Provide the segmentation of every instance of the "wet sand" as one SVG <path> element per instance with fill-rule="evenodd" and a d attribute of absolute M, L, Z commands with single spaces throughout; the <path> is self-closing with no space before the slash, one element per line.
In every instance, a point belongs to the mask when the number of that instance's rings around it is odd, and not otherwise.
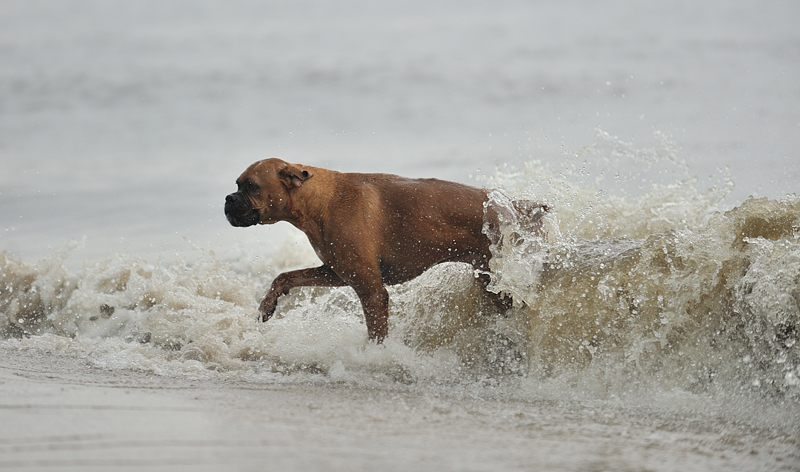
<path fill-rule="evenodd" d="M 413 392 L 413 388 L 373 389 L 341 385 L 265 384 L 167 378 L 141 372 L 101 370 L 80 359 L 1 347 L 0 356 L 0 417 L 4 426 L 0 439 L 0 469 L 23 470 L 322 470 L 459 470 L 482 471 L 509 470 L 620 470 L 625 471 L 800 470 L 800 453 L 795 439 L 730 423 L 709 421 L 701 416 L 668 417 L 599 405 L 458 398 Z"/>

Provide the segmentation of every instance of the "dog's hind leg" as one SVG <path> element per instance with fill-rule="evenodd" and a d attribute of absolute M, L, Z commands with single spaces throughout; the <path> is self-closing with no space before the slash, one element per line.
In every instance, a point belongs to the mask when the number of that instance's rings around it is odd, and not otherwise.
<path fill-rule="evenodd" d="M 484 272 L 477 277 L 483 288 L 486 294 L 498 310 L 500 310 L 502 314 L 513 307 L 513 300 L 511 296 L 500 293 L 495 293 L 487 289 L 491 280 L 489 274 Z"/>
<path fill-rule="evenodd" d="M 518 220 L 519 226 L 523 229 L 531 232 L 540 236 L 543 234 L 544 217 L 550 209 L 549 205 L 527 200 L 513 200 L 512 204 L 518 215 Z"/>
<path fill-rule="evenodd" d="M 491 281 L 489 270 L 488 262 L 490 258 L 488 254 L 468 254 L 449 260 L 452 262 L 464 262 L 469 264 L 475 269 L 476 277 L 484 290 L 486 294 L 498 310 L 504 312 L 512 308 L 513 304 L 513 300 L 510 296 L 493 292 L 487 289 Z M 487 247 L 486 253 L 490 254 Z"/>

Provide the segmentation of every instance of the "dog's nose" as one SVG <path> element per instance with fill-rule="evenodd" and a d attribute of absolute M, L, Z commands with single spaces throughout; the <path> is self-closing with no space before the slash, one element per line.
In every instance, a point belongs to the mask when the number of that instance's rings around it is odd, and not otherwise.
<path fill-rule="evenodd" d="M 226 202 L 232 204 L 236 200 L 234 195 L 232 194 L 228 194 L 230 195 L 227 195 L 225 200 Z"/>

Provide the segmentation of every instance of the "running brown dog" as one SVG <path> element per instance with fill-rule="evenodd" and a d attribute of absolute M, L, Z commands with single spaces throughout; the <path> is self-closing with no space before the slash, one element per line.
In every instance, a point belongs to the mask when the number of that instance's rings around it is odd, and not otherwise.
<path fill-rule="evenodd" d="M 489 239 L 483 232 L 485 214 L 490 226 L 496 225 L 497 216 L 491 210 L 484 212 L 487 190 L 436 179 L 412 179 L 386 174 L 345 173 L 288 163 L 278 159 L 267 159 L 251 164 L 237 180 L 238 191 L 226 197 L 225 214 L 232 226 L 243 227 L 287 221 L 305 233 L 323 265 L 318 267 L 287 272 L 277 276 L 259 308 L 263 322 L 267 321 L 275 311 L 279 297 L 300 286 L 349 286 L 354 289 L 362 304 L 370 340 L 381 343 L 388 334 L 388 293 L 385 286 L 406 282 L 420 275 L 434 265 L 445 262 L 462 262 L 470 264 L 480 272 L 478 278 L 485 287 L 489 284 L 488 263 L 491 256 Z M 534 204 L 521 207 L 515 203 L 515 207 L 533 216 L 533 225 L 541 226 L 541 216 L 548 208 L 544 205 Z M 487 292 L 497 306 L 505 310 L 512 305 L 509 298 Z"/>

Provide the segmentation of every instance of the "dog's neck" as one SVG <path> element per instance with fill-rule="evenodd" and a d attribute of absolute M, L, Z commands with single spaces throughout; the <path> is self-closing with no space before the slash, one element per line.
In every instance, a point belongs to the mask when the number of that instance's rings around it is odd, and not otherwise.
<path fill-rule="evenodd" d="M 299 187 L 295 188 L 290 194 L 291 204 L 289 215 L 286 220 L 312 238 L 312 233 L 316 239 L 323 229 L 321 225 L 324 220 L 324 215 L 328 210 L 327 205 L 335 199 L 335 189 L 337 188 L 338 172 L 323 169 L 311 168 L 315 175 Z"/>

